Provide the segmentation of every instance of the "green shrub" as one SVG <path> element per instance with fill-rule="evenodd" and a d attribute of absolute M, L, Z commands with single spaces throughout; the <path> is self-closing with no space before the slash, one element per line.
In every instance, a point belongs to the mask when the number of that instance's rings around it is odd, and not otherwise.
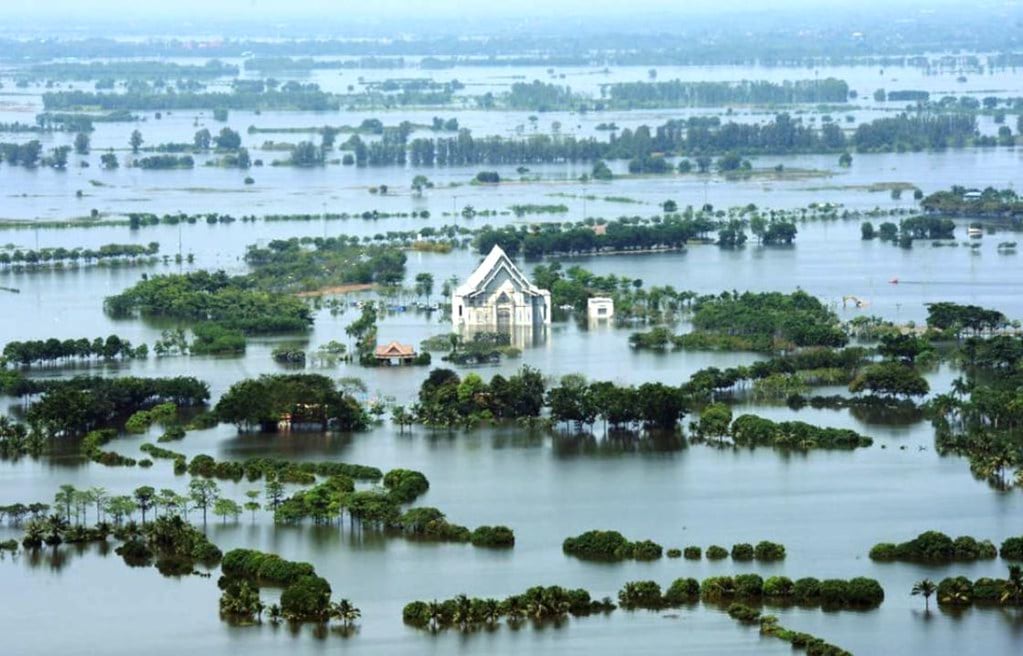
<path fill-rule="evenodd" d="M 775 561 L 784 559 L 786 555 L 786 551 L 783 545 L 765 540 L 758 542 L 754 549 L 754 556 L 757 560 L 764 561 Z"/>
<path fill-rule="evenodd" d="M 751 624 L 759 621 L 761 613 L 757 610 L 740 603 L 731 603 L 727 610 L 730 617 L 743 623 Z"/>
<path fill-rule="evenodd" d="M 1023 536 L 1006 538 L 1002 543 L 1000 549 L 1000 554 L 1003 559 L 1012 560 L 1023 560 Z"/>
<path fill-rule="evenodd" d="M 939 604 L 949 606 L 970 606 L 973 602 L 973 583 L 965 577 L 960 576 L 958 577 L 948 577 L 944 579 L 939 583 L 936 596 Z"/>
<path fill-rule="evenodd" d="M 688 546 L 684 548 L 683 553 L 684 558 L 690 560 L 700 560 L 702 556 L 702 549 L 698 546 Z"/>
<path fill-rule="evenodd" d="M 897 557 L 897 545 L 893 543 L 878 543 L 873 546 L 870 551 L 869 554 L 870 559 L 878 561 L 894 561 Z"/>
<path fill-rule="evenodd" d="M 1005 582 L 1001 580 L 982 577 L 973 582 L 973 599 L 979 602 L 1000 602 L 1004 588 Z"/>
<path fill-rule="evenodd" d="M 882 603 L 884 599 L 884 590 L 878 581 L 872 578 L 860 577 L 856 577 L 849 580 L 847 586 L 845 604 L 853 606 L 858 606 L 871 607 L 876 606 Z"/>
<path fill-rule="evenodd" d="M 393 500 L 398 503 L 410 503 L 429 489 L 429 483 L 426 477 L 421 472 L 405 469 L 393 469 L 383 476 L 383 485 L 389 492 Z"/>
<path fill-rule="evenodd" d="M 823 606 L 839 606 L 844 605 L 849 594 L 849 585 L 847 581 L 839 579 L 827 579 L 820 582 L 820 599 Z"/>
<path fill-rule="evenodd" d="M 682 551 L 677 548 L 670 548 L 666 550 L 666 556 L 669 558 L 676 559 L 682 557 Z"/>
<path fill-rule="evenodd" d="M 430 609 L 427 603 L 420 601 L 414 601 L 404 606 L 402 615 L 404 623 L 417 628 L 425 628 L 430 622 Z"/>
<path fill-rule="evenodd" d="M 587 560 L 598 560 L 613 561 L 627 559 L 631 554 L 631 544 L 624 536 L 616 531 L 606 531 L 592 530 L 575 537 L 566 538 L 563 543 L 563 553 Z"/>
<path fill-rule="evenodd" d="M 515 543 L 515 538 L 512 529 L 505 526 L 480 526 L 473 531 L 470 537 L 470 541 L 473 546 L 495 548 L 504 548 L 513 547 Z"/>
<path fill-rule="evenodd" d="M 704 601 L 718 602 L 729 599 L 735 596 L 736 592 L 736 587 L 734 579 L 728 576 L 718 576 L 716 577 L 710 577 L 702 581 L 700 587 L 700 596 Z"/>
<path fill-rule="evenodd" d="M 754 549 L 752 545 L 747 543 L 734 544 L 731 550 L 731 556 L 733 560 L 742 561 L 749 561 L 754 559 Z"/>
<path fill-rule="evenodd" d="M 900 558 L 933 562 L 948 562 L 954 559 L 955 553 L 954 541 L 948 536 L 938 531 L 927 531 L 906 543 L 900 544 L 898 550 Z"/>
<path fill-rule="evenodd" d="M 782 576 L 772 576 L 765 580 L 763 586 L 763 595 L 769 598 L 782 599 L 791 598 L 794 594 L 794 584 L 790 578 Z"/>
<path fill-rule="evenodd" d="M 764 581 L 758 574 L 741 574 L 734 577 L 736 592 L 738 596 L 746 598 L 753 598 L 762 596 Z"/>
<path fill-rule="evenodd" d="M 643 561 L 650 560 L 655 560 L 661 558 L 663 549 L 660 545 L 649 540 L 645 540 L 632 543 L 632 558 Z"/>
<path fill-rule="evenodd" d="M 795 581 L 793 589 L 793 596 L 796 601 L 802 603 L 814 603 L 820 598 L 821 592 L 821 584 L 818 579 L 811 577 L 805 577 Z"/>
<path fill-rule="evenodd" d="M 669 606 L 678 606 L 697 601 L 700 596 L 700 584 L 695 578 L 680 578 L 675 580 L 664 594 L 664 603 Z"/>
<path fill-rule="evenodd" d="M 286 617 L 297 620 L 325 620 L 330 603 L 331 588 L 328 582 L 321 577 L 314 575 L 306 575 L 300 577 L 283 590 L 281 595 L 280 604 L 283 612 Z"/>
<path fill-rule="evenodd" d="M 653 581 L 637 581 L 627 583 L 619 592 L 619 602 L 622 607 L 628 609 L 638 608 L 655 609 L 662 607 L 663 600 L 659 584 Z"/>
<path fill-rule="evenodd" d="M 725 558 L 730 554 L 727 550 L 720 546 L 716 545 L 710 545 L 706 551 L 706 555 L 709 560 L 720 560 Z"/>

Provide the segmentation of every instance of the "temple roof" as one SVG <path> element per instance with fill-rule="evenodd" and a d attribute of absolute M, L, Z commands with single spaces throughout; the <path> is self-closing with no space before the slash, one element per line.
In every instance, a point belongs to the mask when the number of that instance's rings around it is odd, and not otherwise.
<path fill-rule="evenodd" d="M 414 357 L 416 354 L 413 345 L 402 344 L 396 341 L 393 341 L 385 345 L 377 345 L 375 352 L 376 356 L 381 357 Z"/>
<path fill-rule="evenodd" d="M 503 269 L 524 293 L 536 295 L 541 295 L 545 292 L 532 284 L 498 245 L 494 245 L 489 253 L 467 279 L 456 289 L 455 295 L 468 296 L 482 291 L 488 282 L 494 278 Z"/>

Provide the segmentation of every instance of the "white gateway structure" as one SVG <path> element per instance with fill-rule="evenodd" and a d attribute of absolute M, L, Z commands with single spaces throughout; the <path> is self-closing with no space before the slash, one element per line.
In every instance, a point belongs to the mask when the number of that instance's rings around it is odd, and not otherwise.
<path fill-rule="evenodd" d="M 551 323 L 551 296 L 549 291 L 540 289 L 531 283 L 500 247 L 495 245 L 488 255 L 466 281 L 455 290 L 452 296 L 452 324 L 455 328 L 468 327 L 491 327 L 501 330 L 539 326 Z"/>

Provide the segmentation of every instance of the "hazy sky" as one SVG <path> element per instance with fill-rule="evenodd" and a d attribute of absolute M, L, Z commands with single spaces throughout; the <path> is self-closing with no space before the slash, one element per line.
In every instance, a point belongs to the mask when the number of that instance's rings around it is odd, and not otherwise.
<path fill-rule="evenodd" d="M 71 18 L 129 17 L 133 18 L 190 17 L 198 20 L 204 17 L 250 17 L 254 15 L 277 18 L 332 15 L 337 18 L 348 16 L 370 17 L 397 22 L 413 17 L 435 15 L 530 15 L 538 17 L 551 13 L 569 13 L 577 15 L 615 14 L 645 12 L 684 14 L 703 13 L 742 9 L 777 11 L 788 9 L 822 9 L 862 11 L 872 6 L 889 12 L 898 6 L 932 7 L 964 5 L 953 0 L 859 0 L 853 4 L 845 0 L 771 0 L 767 1 L 717 0 L 579 0 L 507 0 L 503 2 L 485 2 L 458 0 L 375 0 L 371 2 L 344 0 L 48 0 L 40 2 L 15 2 L 7 0 L 4 15 Z M 1023 6 L 1023 1 L 1009 0 L 996 4 Z"/>
<path fill-rule="evenodd" d="M 787 27 L 828 27 L 853 30 L 882 21 L 891 25 L 909 19 L 938 15 L 955 23 L 949 16 L 962 16 L 965 22 L 996 15 L 1001 24 L 1012 25 L 1023 19 L 1023 0 L 870 0 L 576 0 L 506 0 L 500 3 L 475 0 L 158 0 L 3 0 L 5 21 L 0 24 L 0 32 L 16 36 L 154 34 L 204 35 L 254 33 L 317 37 L 341 35 L 399 35 L 413 32 L 431 34 L 447 33 L 456 35 L 504 32 L 546 32 L 578 34 L 578 30 L 669 33 L 707 26 L 728 31 L 746 28 L 745 18 L 751 31 L 762 31 L 776 25 Z"/>

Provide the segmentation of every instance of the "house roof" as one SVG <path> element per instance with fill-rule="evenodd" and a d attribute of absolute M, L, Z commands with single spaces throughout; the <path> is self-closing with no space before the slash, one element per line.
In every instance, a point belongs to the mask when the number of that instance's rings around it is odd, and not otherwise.
<path fill-rule="evenodd" d="M 506 271 L 511 278 L 517 282 L 524 293 L 540 295 L 545 292 L 532 284 L 529 280 L 515 265 L 499 245 L 494 245 L 489 253 L 467 279 L 455 291 L 456 295 L 467 296 L 479 292 L 495 276 L 502 270 Z"/>
<path fill-rule="evenodd" d="M 393 341 L 385 345 L 377 345 L 375 352 L 376 356 L 381 357 L 411 357 L 416 355 L 413 345 L 402 344 L 396 341 Z"/>

